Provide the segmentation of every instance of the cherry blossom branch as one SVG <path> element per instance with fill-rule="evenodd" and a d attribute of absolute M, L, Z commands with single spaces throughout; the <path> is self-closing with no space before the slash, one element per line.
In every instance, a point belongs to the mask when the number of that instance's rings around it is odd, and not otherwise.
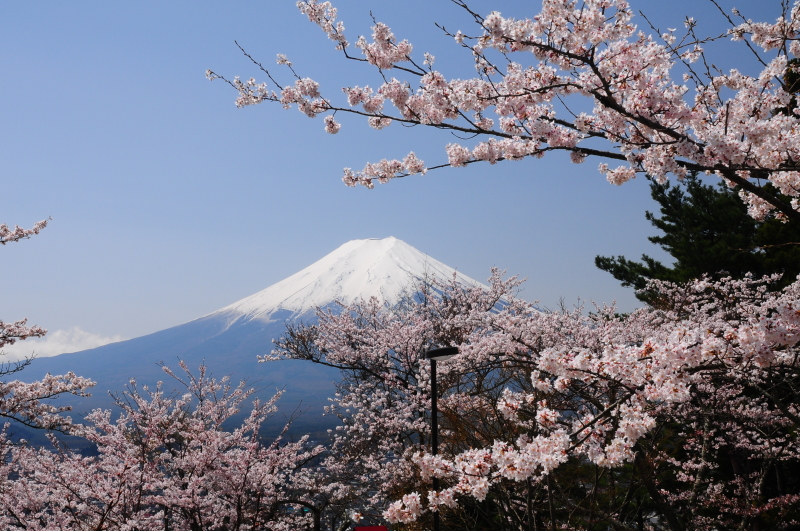
<path fill-rule="evenodd" d="M 27 318 L 13 323 L 5 323 L 0 320 L 0 348 L 9 345 L 13 345 L 16 341 L 26 339 L 32 337 L 41 337 L 45 335 L 47 330 L 38 326 L 26 326 Z"/>
<path fill-rule="evenodd" d="M 12 230 L 5 224 L 0 224 L 0 245 L 4 245 L 11 242 L 15 242 L 23 239 L 27 239 L 34 235 L 39 234 L 40 231 L 47 226 L 49 219 L 37 222 L 31 229 L 25 229 L 16 225 Z"/>
<path fill-rule="evenodd" d="M 796 122 L 800 119 L 794 112 L 778 113 L 793 96 L 786 93 L 783 81 L 789 53 L 800 51 L 800 20 L 786 8 L 782 19 L 773 25 L 744 21 L 729 32 L 734 41 L 750 37 L 745 44 L 776 51 L 760 73 L 748 76 L 737 71 L 712 73 L 702 46 L 721 37 L 699 38 L 693 19 L 687 19 L 687 35 L 677 44 L 672 30 L 662 35 L 663 45 L 634 31 L 631 9 L 623 2 L 588 1 L 580 10 L 569 10 L 561 0 L 547 0 L 539 18 L 517 20 L 506 18 L 495 12 L 483 17 L 459 0 L 453 2 L 469 14 L 483 34 L 473 37 L 449 33 L 461 48 L 471 50 L 479 76 L 473 79 L 448 81 L 432 67 L 432 56 L 426 55 L 427 71 L 412 60 L 410 42 L 397 40 L 386 25 L 374 20 L 372 42 L 360 37 L 356 46 L 364 53 L 363 59 L 349 55 L 343 26 L 330 2 L 302 1 L 298 7 L 334 41 L 347 58 L 372 63 L 384 81 L 378 90 L 355 86 L 346 88 L 350 110 L 320 96 L 316 83 L 293 72 L 296 83 L 273 93 L 255 82 L 228 81 L 240 94 L 237 104 L 241 106 L 270 101 L 297 107 L 311 118 L 327 111 L 365 116 L 373 128 L 380 129 L 395 121 L 504 140 L 495 146 L 483 141 L 474 147 L 447 145 L 449 166 L 458 167 L 471 160 L 494 162 L 540 156 L 548 150 L 570 150 L 573 162 L 582 162 L 588 153 L 628 164 L 613 169 L 601 163 L 600 170 L 613 184 L 622 184 L 642 171 L 662 182 L 671 173 L 681 178 L 689 170 L 712 172 L 746 190 L 742 196 L 753 216 L 763 216 L 774 210 L 789 219 L 800 220 L 800 172 Z M 568 96 L 587 96 L 595 108 L 568 121 L 558 117 L 556 104 Z M 375 178 L 380 182 L 425 171 L 388 171 L 386 164 L 375 175 L 345 173 L 345 184 L 372 186 Z M 695 81 L 694 97 L 671 79 L 675 58 Z M 754 176 L 767 178 L 792 202 L 787 202 L 751 180 Z M 510 59 L 514 53 L 531 53 L 540 63 L 526 68 Z M 607 149 L 582 148 L 582 141 L 603 137 L 612 145 Z M 392 69 L 414 76 L 416 87 L 385 75 Z M 331 115 L 325 117 L 325 131 L 336 134 L 342 126 Z M 496 51 L 508 62 L 503 68 L 491 61 L 488 51 Z M 707 83 L 691 65 L 699 60 L 705 65 Z M 388 99 L 400 113 L 386 113 L 382 107 Z M 486 116 L 491 109 L 499 116 L 499 126 Z M 722 98 L 725 89 L 733 89 L 733 97 Z M 417 69 L 409 69 L 397 64 L 408 61 Z M 268 73 L 271 83 L 280 88 L 275 78 Z M 211 71 L 208 77 L 225 79 Z M 250 57 L 263 72 L 267 69 Z"/>

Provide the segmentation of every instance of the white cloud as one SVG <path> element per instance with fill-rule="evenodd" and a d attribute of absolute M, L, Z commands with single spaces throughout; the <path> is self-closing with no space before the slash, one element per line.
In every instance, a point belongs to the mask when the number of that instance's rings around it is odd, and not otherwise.
<path fill-rule="evenodd" d="M 106 344 L 121 341 L 127 338 L 118 335 L 107 337 L 85 331 L 76 326 L 70 329 L 48 332 L 44 338 L 37 338 L 18 341 L 13 345 L 4 347 L 1 351 L 6 354 L 0 358 L 0 362 L 17 360 L 22 359 L 33 354 L 37 357 L 50 357 L 65 353 L 76 352 L 98 347 Z"/>

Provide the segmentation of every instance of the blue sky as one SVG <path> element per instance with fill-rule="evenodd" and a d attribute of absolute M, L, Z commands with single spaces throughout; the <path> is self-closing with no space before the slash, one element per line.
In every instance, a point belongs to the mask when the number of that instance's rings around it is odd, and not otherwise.
<path fill-rule="evenodd" d="M 0 320 L 26 318 L 53 331 L 75 329 L 105 337 L 135 337 L 189 321 L 258 291 L 306 266 L 350 239 L 395 236 L 476 279 L 486 279 L 493 265 L 528 279 L 522 297 L 552 307 L 564 300 L 618 301 L 622 311 L 637 306 L 633 293 L 593 266 L 595 254 L 639 256 L 643 251 L 665 259 L 645 238 L 654 232 L 644 218 L 645 209 L 654 209 L 646 181 L 640 178 L 621 187 L 610 186 L 596 170 L 599 159 L 575 166 L 559 154 L 536 160 L 440 170 L 371 189 L 349 189 L 341 183 L 341 168 L 415 152 L 430 165 L 445 161 L 444 146 L 454 140 L 448 133 L 392 126 L 376 133 L 361 119 L 343 117 L 339 135 L 325 135 L 322 122 L 270 104 L 236 110 L 231 87 L 204 79 L 206 68 L 227 76 L 260 77 L 234 45 L 234 39 L 279 74 L 274 55 L 286 53 L 300 74 L 320 81 L 325 94 L 340 98 L 340 86 L 381 82 L 371 69 L 343 61 L 322 32 L 297 11 L 294 0 L 255 2 L 5 2 L 0 5 L 0 155 L 3 192 L 0 196 L 0 222 L 27 226 L 51 215 L 53 223 L 37 238 L 2 248 Z M 415 46 L 415 55 L 431 52 L 447 76 L 464 77 L 472 74 L 471 59 L 433 25 L 437 21 L 452 29 L 471 29 L 470 20 L 454 5 L 446 0 L 368 1 L 335 1 L 351 41 L 370 32 L 370 12 Z M 695 16 L 710 33 L 723 27 L 713 5 L 698 0 L 632 1 L 633 9 L 644 11 L 663 28 L 679 26 L 686 15 Z M 472 4 L 479 13 L 495 10 L 518 17 L 536 15 L 538 1 L 479 1 Z M 780 3 L 719 1 L 726 8 L 736 7 L 755 20 L 775 20 Z M 721 46 L 722 68 L 745 68 L 740 47 Z"/>

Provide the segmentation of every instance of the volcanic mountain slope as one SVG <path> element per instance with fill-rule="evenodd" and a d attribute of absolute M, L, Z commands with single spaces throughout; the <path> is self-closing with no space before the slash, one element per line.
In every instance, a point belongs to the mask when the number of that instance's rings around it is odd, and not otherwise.
<path fill-rule="evenodd" d="M 114 403 L 108 394 L 122 392 L 132 378 L 153 388 L 156 381 L 163 381 L 166 390 L 174 388 L 174 381 L 159 367 L 160 362 L 179 371 L 178 360 L 184 360 L 193 371 L 204 362 L 214 377 L 229 375 L 234 383 L 244 378 L 261 389 L 258 395 L 265 399 L 280 388 L 286 390 L 279 404 L 281 413 L 274 419 L 275 426 L 282 425 L 286 417 L 299 408 L 306 411 L 295 423 L 296 431 L 320 426 L 322 408 L 333 393 L 338 373 L 332 369 L 302 361 L 287 360 L 258 364 L 256 356 L 271 352 L 273 339 L 279 338 L 285 330 L 286 323 L 301 319 L 305 322 L 313 322 L 316 308 L 338 308 L 337 302 L 347 304 L 374 296 L 391 304 L 396 303 L 418 279 L 431 278 L 451 279 L 454 273 L 463 284 L 479 284 L 397 238 L 352 240 L 301 271 L 259 292 L 193 321 L 148 335 L 80 352 L 35 360 L 22 374 L 28 380 L 39 378 L 45 373 L 62 374 L 71 370 L 98 383 L 90 399 L 73 399 L 72 403 L 79 414 L 97 407 L 109 408 Z"/>

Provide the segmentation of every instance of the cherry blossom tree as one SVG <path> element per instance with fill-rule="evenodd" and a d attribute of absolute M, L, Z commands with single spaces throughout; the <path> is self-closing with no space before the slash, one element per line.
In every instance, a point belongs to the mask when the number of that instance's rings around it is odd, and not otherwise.
<path fill-rule="evenodd" d="M 659 30 L 645 18 L 637 18 L 626 0 L 544 0 L 541 12 L 529 19 L 506 18 L 496 11 L 484 16 L 472 10 L 464 0 L 452 0 L 475 22 L 471 28 L 454 32 L 440 26 L 473 60 L 477 75 L 470 79 L 448 79 L 434 67 L 434 57 L 426 53 L 422 62 L 412 56 L 412 43 L 395 36 L 386 23 L 376 22 L 370 39 L 360 36 L 352 47 L 335 7 L 329 1 L 301 0 L 297 5 L 310 21 L 320 26 L 346 59 L 367 63 L 377 70 L 376 86 L 354 80 L 342 89 L 346 101 L 339 102 L 311 78 L 299 75 L 286 55 L 278 54 L 277 64 L 287 68 L 293 82 L 279 81 L 279 76 L 252 59 L 266 77 L 265 81 L 230 79 L 208 70 L 208 78 L 225 80 L 240 93 L 236 103 L 240 107 L 270 101 L 287 108 L 296 107 L 310 118 L 324 114 L 325 131 L 334 135 L 341 129 L 336 114 L 353 114 L 365 117 L 372 128 L 381 129 L 394 122 L 431 127 L 477 138 L 473 144 L 450 143 L 445 146 L 447 162 L 428 166 L 411 152 L 403 159 L 368 163 L 359 172 L 345 167 L 343 179 L 348 186 L 373 184 L 446 166 L 459 167 L 482 161 L 493 163 L 542 156 L 552 151 L 567 151 L 575 164 L 595 156 L 602 160 L 598 170 L 616 186 L 644 173 L 663 183 L 670 173 L 680 178 L 693 171 L 715 174 L 739 189 L 752 217 L 762 218 L 772 212 L 795 221 L 800 220 L 800 141 L 796 93 L 799 88 L 796 56 L 800 55 L 800 3 L 781 2 L 782 14 L 775 23 L 753 22 L 734 10 L 730 15 L 719 9 L 730 24 L 727 35 L 700 37 L 695 19 L 687 18 L 684 35 L 673 29 Z M 709 42 L 729 37 L 760 65 L 760 71 L 747 73 L 735 69 L 722 73 L 703 49 Z"/>
<path fill-rule="evenodd" d="M 655 529 L 790 528 L 800 521 L 799 447 L 795 435 L 799 426 L 800 282 L 774 294 L 765 288 L 776 278 L 712 281 L 701 279 L 682 286 L 659 282 L 649 288 L 660 293 L 663 303 L 621 317 L 612 307 L 599 307 L 588 315 L 580 309 L 544 313 L 514 296 L 517 280 L 503 280 L 496 271 L 487 290 L 440 283 L 399 307 L 387 307 L 374 300 L 346 308 L 339 314 L 321 313 L 319 325 L 290 328 L 273 357 L 290 357 L 338 367 L 345 374 L 331 410 L 343 420 L 331 457 L 360 468 L 362 481 L 374 487 L 371 509 L 397 525 L 411 525 L 438 509 L 449 524 L 467 529 L 490 525 L 495 529 L 576 528 Z M 429 454 L 430 369 L 423 352 L 432 345 L 459 345 L 460 355 L 440 365 L 443 451 L 436 457 Z M 444 487 L 437 492 L 430 487 L 434 475 Z"/>
<path fill-rule="evenodd" d="M 347 487 L 329 483 L 322 487 L 324 471 L 312 463 L 324 451 L 321 446 L 310 444 L 306 436 L 295 442 L 261 440 L 258 428 L 275 409 L 280 392 L 266 402 L 255 401 L 251 411 L 238 426 L 229 425 L 254 392 L 243 383 L 233 387 L 225 377 L 220 382 L 208 376 L 203 366 L 195 377 L 184 365 L 181 377 L 169 372 L 185 388 L 183 394 L 169 395 L 159 386 L 155 389 L 139 388 L 134 381 L 117 401 L 122 413 L 115 420 L 109 410 L 95 410 L 86 417 L 87 424 L 73 430 L 96 446 L 97 455 L 83 456 L 52 440 L 55 449 L 4 445 L 0 494 L 0 523 L 3 529 L 142 530 L 228 530 L 263 529 L 283 531 L 294 529 L 321 529 L 321 513 L 346 495 Z"/>
<path fill-rule="evenodd" d="M 6 323 L 0 320 L 0 349 L 5 346 L 14 344 L 17 340 L 23 340 L 30 337 L 42 337 L 46 332 L 46 330 L 37 326 L 27 327 L 27 320 L 23 319 L 12 323 Z M 48 224 L 46 219 L 35 224 L 33 228 L 27 229 L 17 226 L 12 229 L 5 224 L 0 224 L 0 245 L 5 245 L 11 242 L 16 242 L 30 237 L 39 233 Z M 13 370 L 20 370 L 15 367 Z"/>
<path fill-rule="evenodd" d="M 0 416 L 17 422 L 29 427 L 61 431 L 71 431 L 71 419 L 61 414 L 70 410 L 70 406 L 54 406 L 47 401 L 62 394 L 84 395 L 93 384 L 90 380 L 79 377 L 71 372 L 65 375 L 54 376 L 49 374 L 42 380 L 30 383 L 18 381 L 0 381 Z M 46 330 L 38 326 L 28 326 L 26 318 L 15 322 L 5 322 L 0 319 L 0 348 L 31 337 L 41 337 L 46 334 Z M 39 233 L 47 224 L 49 220 L 42 220 L 29 229 L 16 226 L 12 229 L 5 224 L 0 224 L 0 245 L 27 239 Z M 30 362 L 30 357 L 19 362 L 0 365 L 0 378 L 23 370 Z"/>

